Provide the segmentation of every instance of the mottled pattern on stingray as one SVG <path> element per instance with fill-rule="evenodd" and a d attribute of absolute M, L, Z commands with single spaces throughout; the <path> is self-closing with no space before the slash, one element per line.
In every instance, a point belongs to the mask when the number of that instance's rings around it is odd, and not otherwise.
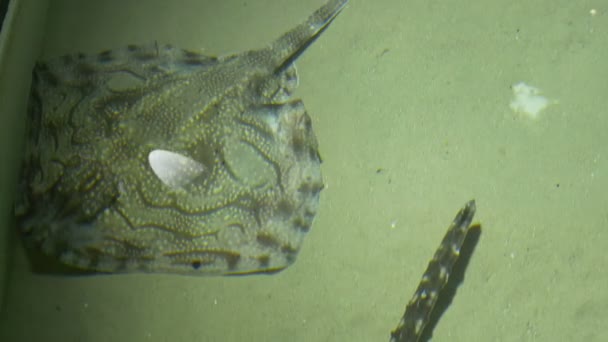
<path fill-rule="evenodd" d="M 34 69 L 25 157 L 15 210 L 26 245 L 78 268 L 103 272 L 161 272 L 208 275 L 271 272 L 283 269 L 293 263 L 317 212 L 320 191 L 323 187 L 317 143 L 309 117 L 301 100 L 290 97 L 298 82 L 294 61 L 329 24 L 345 5 L 348 0 L 330 0 L 304 22 L 281 36 L 265 48 L 222 57 L 212 57 L 166 45 L 133 45 L 92 55 L 75 54 L 39 62 Z"/>

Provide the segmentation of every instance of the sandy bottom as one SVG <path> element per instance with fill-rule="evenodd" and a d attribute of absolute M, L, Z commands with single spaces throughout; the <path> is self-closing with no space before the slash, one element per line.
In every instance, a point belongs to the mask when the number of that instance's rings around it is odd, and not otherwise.
<path fill-rule="evenodd" d="M 451 3 L 391 0 L 376 2 L 354 0 L 299 60 L 300 87 L 296 95 L 304 99 L 319 139 L 327 188 L 322 193 L 320 213 L 296 263 L 285 272 L 271 276 L 216 278 L 144 275 L 68 277 L 30 274 L 21 249 L 17 248 L 0 323 L 0 341 L 184 341 L 387 341 L 435 248 L 457 210 L 471 197 L 477 200 L 476 222 L 481 223 L 482 235 L 456 296 L 434 329 L 433 341 L 607 341 L 605 319 L 608 315 L 608 252 L 608 196 L 608 146 L 605 81 L 608 77 L 608 21 L 592 16 L 581 1 L 499 1 L 492 7 L 481 1 Z M 185 47 L 203 47 L 211 53 L 228 53 L 262 46 L 305 17 L 320 4 L 319 0 L 210 1 L 182 0 L 179 6 L 167 1 L 83 1 L 54 0 L 50 11 L 45 56 L 81 50 L 91 52 L 111 47 L 157 40 Z M 561 102 L 544 110 L 542 120 L 523 120 L 510 110 L 511 85 L 523 79 Z"/>

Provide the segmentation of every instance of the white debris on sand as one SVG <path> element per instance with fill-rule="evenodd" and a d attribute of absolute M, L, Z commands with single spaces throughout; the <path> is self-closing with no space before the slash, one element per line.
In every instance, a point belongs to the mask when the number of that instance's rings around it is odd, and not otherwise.
<path fill-rule="evenodd" d="M 511 87 L 515 98 L 510 103 L 510 108 L 515 112 L 534 120 L 538 119 L 541 111 L 554 102 L 540 95 L 540 90 L 523 82 L 520 82 L 515 84 Z"/>

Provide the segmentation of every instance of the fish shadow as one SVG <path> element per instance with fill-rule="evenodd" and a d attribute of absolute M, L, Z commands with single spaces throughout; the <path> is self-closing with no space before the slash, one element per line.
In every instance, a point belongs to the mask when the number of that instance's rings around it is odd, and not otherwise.
<path fill-rule="evenodd" d="M 444 313 L 451 304 L 456 294 L 458 287 L 464 282 L 465 272 L 481 235 L 481 225 L 475 224 L 470 227 L 460 250 L 460 254 L 454 266 L 447 283 L 441 291 L 436 304 L 431 314 L 428 322 L 423 331 L 419 341 L 424 342 L 430 341 L 435 327 Z"/>

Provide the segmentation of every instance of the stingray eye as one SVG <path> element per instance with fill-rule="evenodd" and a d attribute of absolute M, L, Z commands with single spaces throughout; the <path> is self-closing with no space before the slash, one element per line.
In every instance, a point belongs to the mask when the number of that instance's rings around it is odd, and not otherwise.
<path fill-rule="evenodd" d="M 196 178 L 201 176 L 205 170 L 205 168 L 203 164 L 191 158 L 178 153 L 158 149 L 150 152 L 148 156 L 149 164 L 156 176 L 165 184 L 173 188 L 182 188 L 190 183 Z"/>

